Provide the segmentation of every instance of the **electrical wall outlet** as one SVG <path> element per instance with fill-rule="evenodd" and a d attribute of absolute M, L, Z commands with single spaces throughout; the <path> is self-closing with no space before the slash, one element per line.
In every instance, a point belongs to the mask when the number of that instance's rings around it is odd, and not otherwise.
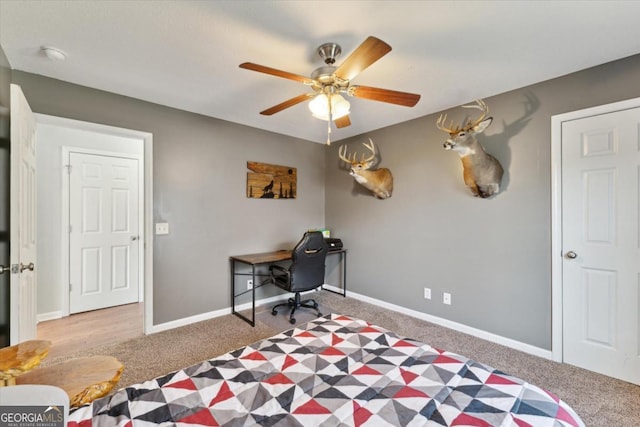
<path fill-rule="evenodd" d="M 431 289 L 425 287 L 424 290 L 424 299 L 426 299 L 430 300 L 431 298 Z"/>
<path fill-rule="evenodd" d="M 252 279 L 248 279 L 247 282 L 247 290 L 251 290 L 253 287 L 253 281 Z"/>
<path fill-rule="evenodd" d="M 169 234 L 169 224 L 167 223 L 156 223 L 155 226 L 155 234 L 158 235 L 165 235 Z"/>
<path fill-rule="evenodd" d="M 452 294 L 444 292 L 446 293 L 443 293 L 443 303 L 447 305 L 451 305 L 451 295 Z"/>

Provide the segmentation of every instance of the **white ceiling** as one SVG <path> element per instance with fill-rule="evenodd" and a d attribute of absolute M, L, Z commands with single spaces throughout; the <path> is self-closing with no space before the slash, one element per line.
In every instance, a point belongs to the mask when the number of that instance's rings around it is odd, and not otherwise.
<path fill-rule="evenodd" d="M 640 53 L 640 1 L 183 1 L 115 0 L 32 1 L 0 0 L 0 42 L 13 69 L 30 72 L 246 125 L 321 143 L 327 140 L 327 123 L 311 117 L 304 102 L 272 116 L 262 116 L 258 112 L 309 90 L 302 83 L 238 68 L 239 63 L 247 61 L 306 76 L 323 64 L 315 49 L 324 42 L 338 42 L 344 51 L 335 64 L 339 64 L 369 35 L 377 36 L 394 49 L 355 78 L 352 83 L 421 94 L 421 100 L 412 108 L 350 97 L 352 126 L 331 130 L 334 141 L 443 110 L 475 99 L 494 95 L 624 57 Z M 41 45 L 58 47 L 68 55 L 65 61 L 50 61 L 39 52 Z"/>

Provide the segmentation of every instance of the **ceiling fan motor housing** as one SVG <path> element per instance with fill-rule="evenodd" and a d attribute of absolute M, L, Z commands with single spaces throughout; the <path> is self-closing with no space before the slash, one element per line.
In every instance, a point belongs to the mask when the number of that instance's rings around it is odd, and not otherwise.
<path fill-rule="evenodd" d="M 323 66 L 318 68 L 312 72 L 311 77 L 313 79 L 324 85 L 325 84 L 334 84 L 334 78 L 333 74 L 336 68 L 335 66 L 328 66 Z"/>
<path fill-rule="evenodd" d="M 325 43 L 318 47 L 317 51 L 319 55 L 324 61 L 328 65 L 334 64 L 336 59 L 341 53 L 341 48 L 338 44 L 334 43 Z"/>

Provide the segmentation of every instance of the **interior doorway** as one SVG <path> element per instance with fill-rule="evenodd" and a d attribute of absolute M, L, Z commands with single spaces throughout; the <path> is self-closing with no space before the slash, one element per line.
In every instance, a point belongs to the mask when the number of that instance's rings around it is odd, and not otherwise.
<path fill-rule="evenodd" d="M 640 272 L 639 224 L 640 166 L 640 98 L 554 117 L 554 177 L 553 292 L 554 334 L 553 349 L 554 359 L 640 385 L 640 324 L 638 314 L 640 306 L 639 282 Z"/>
<path fill-rule="evenodd" d="M 134 279 L 139 285 L 135 292 L 133 302 L 143 301 L 141 321 L 145 333 L 150 333 L 153 325 L 152 312 L 152 251 L 153 247 L 152 222 L 152 137 L 149 133 L 37 114 L 38 128 L 38 163 L 42 168 L 39 175 L 38 210 L 39 237 L 42 244 L 42 262 L 38 279 L 38 322 L 64 318 L 71 314 L 71 269 L 73 265 L 70 250 L 70 236 L 69 155 L 74 152 L 99 158 L 124 158 L 129 167 L 133 158 L 138 170 L 133 178 L 139 189 L 139 210 L 135 213 L 135 230 L 122 214 L 126 209 L 121 210 L 115 217 L 109 219 L 108 228 L 114 226 L 121 231 L 122 237 L 126 240 L 106 249 L 118 259 L 123 267 L 115 271 L 117 287 L 126 288 L 127 280 Z M 133 271 L 127 271 L 132 253 L 138 257 L 137 268 Z M 113 196 L 123 204 L 127 203 L 120 188 L 116 193 L 108 196 L 112 202 Z M 119 173 L 124 172 L 123 165 L 115 165 Z M 92 248 L 85 253 L 97 253 L 100 249 Z M 111 269 L 110 262 L 103 267 Z M 126 277 L 127 273 L 136 277 Z"/>

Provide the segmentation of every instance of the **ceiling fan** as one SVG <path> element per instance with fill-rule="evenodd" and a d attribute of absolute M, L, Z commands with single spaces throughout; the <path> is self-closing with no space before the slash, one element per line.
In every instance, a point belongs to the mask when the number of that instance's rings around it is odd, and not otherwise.
<path fill-rule="evenodd" d="M 326 43 L 317 48 L 317 52 L 327 65 L 318 68 L 311 73 L 311 78 L 300 75 L 249 62 L 240 64 L 240 68 L 264 73 L 300 82 L 311 87 L 313 91 L 299 95 L 260 112 L 263 115 L 271 115 L 310 99 L 310 108 L 314 116 L 324 120 L 333 121 L 338 128 L 346 127 L 351 124 L 349 116 L 349 104 L 340 94 L 345 94 L 354 97 L 412 107 L 419 101 L 421 95 L 367 86 L 350 84 L 358 74 L 392 50 L 391 46 L 376 37 L 370 36 L 337 67 L 333 65 L 342 48 L 337 43 Z"/>

